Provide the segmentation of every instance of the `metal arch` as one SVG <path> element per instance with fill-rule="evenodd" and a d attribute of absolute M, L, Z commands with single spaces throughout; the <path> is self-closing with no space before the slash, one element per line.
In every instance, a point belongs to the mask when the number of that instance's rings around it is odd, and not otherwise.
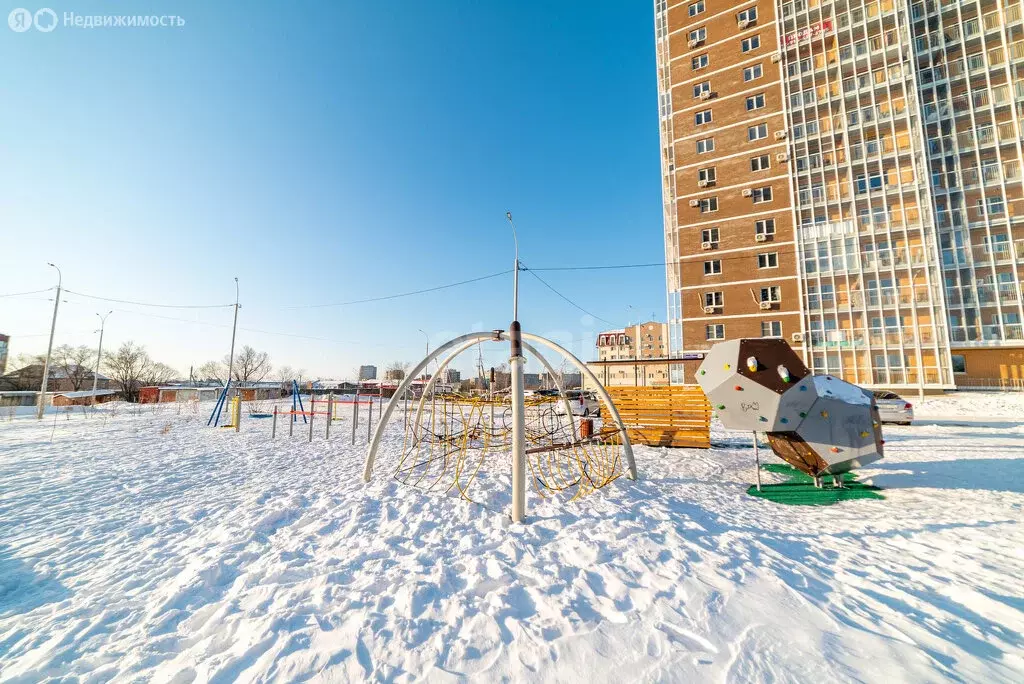
<path fill-rule="evenodd" d="M 604 400 L 614 420 L 619 426 L 624 452 L 628 466 L 630 479 L 636 480 L 638 476 L 633 452 L 626 428 L 614 403 L 604 387 L 589 368 L 569 351 L 552 341 L 534 334 L 523 332 L 521 337 L 540 343 L 561 354 L 575 364 L 580 371 L 594 383 L 596 390 Z"/>
<path fill-rule="evenodd" d="M 523 342 L 523 347 L 539 360 L 554 380 L 570 423 L 572 438 L 576 439 L 578 434 L 575 418 L 572 412 L 572 408 L 566 396 L 560 380 L 554 368 L 538 350 L 527 342 Z M 435 375 L 431 377 L 422 394 L 417 407 L 414 430 L 418 431 L 427 394 L 431 391 L 437 378 L 440 377 L 445 368 L 460 354 L 476 344 L 478 344 L 478 340 L 470 340 L 457 348 L 440 364 Z M 497 340 L 493 336 L 489 339 L 495 341 L 507 341 L 509 335 L 503 331 L 498 336 Z"/>
<path fill-rule="evenodd" d="M 397 389 L 381 415 L 378 425 L 374 432 L 367 454 L 363 476 L 365 483 L 370 481 L 375 457 L 388 422 L 398 402 L 398 398 L 406 392 L 414 379 L 426 368 L 430 361 L 456 347 L 468 343 L 467 348 L 477 341 L 489 339 L 507 339 L 507 333 L 503 332 L 487 331 L 466 334 L 455 338 L 440 346 L 428 355 L 407 374 Z M 569 351 L 552 341 L 534 334 L 523 332 L 522 337 L 527 340 L 531 340 L 560 353 L 575 364 L 582 374 L 593 382 L 597 391 L 604 400 L 614 420 L 619 427 L 630 479 L 636 480 L 638 476 L 633 452 L 626 428 L 610 396 L 590 369 Z"/>

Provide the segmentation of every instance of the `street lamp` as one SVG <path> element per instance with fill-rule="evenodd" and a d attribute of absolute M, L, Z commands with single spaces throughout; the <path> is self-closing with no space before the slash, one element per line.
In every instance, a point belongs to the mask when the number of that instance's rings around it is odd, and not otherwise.
<path fill-rule="evenodd" d="M 42 419 L 45 406 L 45 396 L 47 389 L 49 368 L 52 351 L 55 329 L 62 288 L 62 274 L 60 269 L 54 263 L 48 263 L 47 265 L 54 268 L 58 271 L 58 285 L 56 291 L 54 308 L 48 347 L 43 369 L 41 387 L 37 403 L 37 419 Z"/>
<path fill-rule="evenodd" d="M 113 312 L 112 310 L 102 315 L 98 313 L 95 314 L 101 319 L 101 327 L 99 331 L 100 335 L 99 340 L 97 360 L 93 375 L 94 375 L 92 394 L 92 404 L 95 405 L 96 401 L 97 382 L 101 363 L 103 339 L 106 318 Z"/>

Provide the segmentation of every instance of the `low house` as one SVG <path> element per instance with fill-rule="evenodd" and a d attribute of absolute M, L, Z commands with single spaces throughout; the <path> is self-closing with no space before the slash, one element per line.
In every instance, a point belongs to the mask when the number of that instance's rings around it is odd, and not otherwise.
<path fill-rule="evenodd" d="M 117 390 L 98 390 L 94 392 L 91 390 L 60 392 L 52 394 L 51 404 L 54 406 L 81 406 L 104 403 L 114 400 L 119 396 Z"/>
<path fill-rule="evenodd" d="M 78 380 L 78 390 L 85 388 L 91 389 L 93 384 L 93 374 L 91 370 L 83 367 L 79 370 L 73 369 L 70 375 L 63 369 L 51 363 L 47 388 L 48 392 L 59 392 L 76 391 L 75 380 Z M 32 364 L 0 376 L 0 391 L 33 391 L 39 389 L 42 379 L 42 364 Z M 97 389 L 111 389 L 111 379 L 101 374 L 97 375 L 96 381 Z"/>

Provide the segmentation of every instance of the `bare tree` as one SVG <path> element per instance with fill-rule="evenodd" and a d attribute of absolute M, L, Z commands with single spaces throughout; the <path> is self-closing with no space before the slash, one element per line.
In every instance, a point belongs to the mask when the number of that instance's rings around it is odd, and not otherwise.
<path fill-rule="evenodd" d="M 71 386 L 72 391 L 80 391 L 87 381 L 91 383 L 93 372 L 89 364 L 95 354 L 94 350 L 84 345 L 75 347 L 66 344 L 56 347 L 53 351 L 53 358 L 55 367 L 62 371 Z"/>
<path fill-rule="evenodd" d="M 153 362 L 150 367 L 146 376 L 142 379 L 144 385 L 161 385 L 169 383 L 177 378 L 177 371 L 163 363 L 157 362 Z"/>
<path fill-rule="evenodd" d="M 273 367 L 271 363 L 267 352 L 259 352 L 250 346 L 245 344 L 234 360 L 233 374 L 235 382 L 244 383 L 257 383 L 261 381 L 269 374 Z M 229 361 L 229 357 L 225 357 L 224 361 L 226 365 Z"/>
<path fill-rule="evenodd" d="M 121 388 L 123 398 L 129 402 L 137 402 L 144 377 L 148 380 L 153 363 L 144 347 L 136 344 L 132 341 L 127 341 L 115 352 L 104 359 L 107 370 L 111 377 Z"/>
<path fill-rule="evenodd" d="M 405 378 L 409 363 L 402 361 L 393 361 L 388 364 L 385 369 L 385 378 L 391 380 L 397 380 L 401 381 Z"/>
<path fill-rule="evenodd" d="M 35 354 L 26 354 L 22 353 L 12 360 L 11 367 L 6 375 L 0 379 L 0 389 L 12 391 L 31 391 L 39 389 L 42 378 L 42 369 L 45 359 L 45 355 Z"/>
<path fill-rule="evenodd" d="M 227 373 L 227 366 L 215 361 L 208 361 L 197 368 L 195 371 L 196 378 L 205 382 L 214 381 L 221 385 L 225 384 Z"/>

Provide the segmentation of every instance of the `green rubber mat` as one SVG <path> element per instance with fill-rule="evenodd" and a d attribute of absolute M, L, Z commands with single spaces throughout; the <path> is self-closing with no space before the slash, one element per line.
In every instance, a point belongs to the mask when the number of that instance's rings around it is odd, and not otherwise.
<path fill-rule="evenodd" d="M 755 485 L 748 488 L 748 494 L 786 505 L 819 506 L 831 505 L 839 502 L 860 499 L 885 499 L 880 493 L 880 488 L 858 482 L 855 474 L 851 472 L 845 473 L 840 477 L 844 487 L 838 488 L 833 486 L 831 476 L 823 477 L 821 489 L 816 488 L 812 477 L 786 464 L 766 464 L 761 466 L 764 471 L 785 475 L 789 477 L 788 481 L 778 484 L 763 484 L 760 492 Z"/>

